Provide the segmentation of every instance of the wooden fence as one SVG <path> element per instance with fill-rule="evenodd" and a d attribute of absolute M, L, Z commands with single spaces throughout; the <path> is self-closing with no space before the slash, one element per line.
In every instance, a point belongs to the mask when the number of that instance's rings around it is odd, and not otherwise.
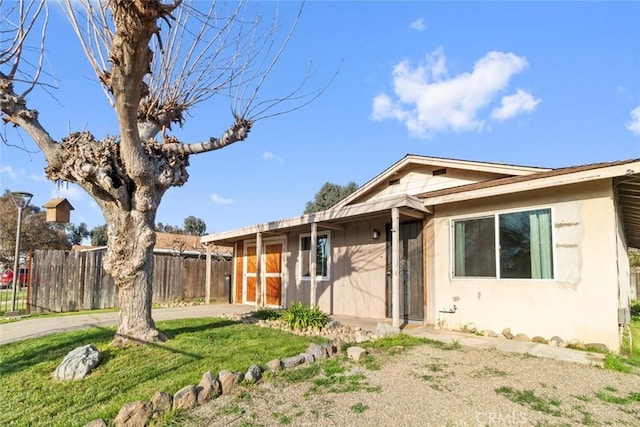
<path fill-rule="evenodd" d="M 105 250 L 88 251 L 37 250 L 32 255 L 28 303 L 31 312 L 60 312 L 117 307 L 117 290 L 113 280 L 102 268 L 102 262 Z M 198 257 L 155 253 L 154 258 L 153 287 L 153 304 L 169 303 L 176 300 L 191 300 L 205 297 L 206 288 L 206 260 L 204 256 Z M 232 272 L 232 264 L 231 260 L 212 258 L 211 301 L 227 301 L 228 296 L 224 277 Z"/>

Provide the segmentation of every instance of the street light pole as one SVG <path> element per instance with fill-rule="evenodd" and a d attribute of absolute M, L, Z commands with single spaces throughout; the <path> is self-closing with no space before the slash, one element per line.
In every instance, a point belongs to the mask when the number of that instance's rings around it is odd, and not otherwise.
<path fill-rule="evenodd" d="M 24 208 L 27 207 L 33 195 L 31 193 L 21 192 L 12 192 L 11 195 L 14 203 L 18 211 L 17 226 L 14 263 L 13 278 L 12 307 L 12 313 L 16 313 L 16 304 L 17 288 L 20 282 L 19 260 L 20 248 L 21 227 L 22 223 L 22 213 Z"/>

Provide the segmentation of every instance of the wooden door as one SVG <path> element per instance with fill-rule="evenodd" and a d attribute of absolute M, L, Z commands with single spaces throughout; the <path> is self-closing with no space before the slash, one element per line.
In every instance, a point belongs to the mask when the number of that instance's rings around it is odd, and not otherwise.
<path fill-rule="evenodd" d="M 271 306 L 282 306 L 282 261 L 283 243 L 269 243 L 265 245 L 265 269 L 266 305 Z"/>
<path fill-rule="evenodd" d="M 256 303 L 256 292 L 257 270 L 257 265 L 256 248 L 255 244 L 251 246 L 247 244 L 245 251 L 245 265 L 246 267 L 244 277 L 244 303 Z"/>

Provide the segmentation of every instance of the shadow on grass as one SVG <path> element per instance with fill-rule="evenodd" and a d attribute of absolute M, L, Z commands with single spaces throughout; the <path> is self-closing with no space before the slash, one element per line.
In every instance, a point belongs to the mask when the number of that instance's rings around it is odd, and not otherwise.
<path fill-rule="evenodd" d="M 65 332 L 4 344 L 0 348 L 0 376 L 12 374 L 39 364 L 54 361 L 60 362 L 73 349 L 91 343 L 97 346 L 107 345 L 115 337 L 115 327 L 95 327 L 79 331 Z M 169 340 L 175 339 L 182 334 L 197 333 L 230 326 L 240 323 L 229 320 L 212 320 L 196 326 L 186 326 L 180 321 L 164 321 L 161 330 L 166 334 Z M 152 343 L 145 342 L 144 344 L 170 352 L 201 360 L 201 355 L 184 351 L 171 347 L 169 343 L 156 342 Z M 103 351 L 105 358 L 102 363 L 107 363 L 111 356 L 109 351 Z"/>

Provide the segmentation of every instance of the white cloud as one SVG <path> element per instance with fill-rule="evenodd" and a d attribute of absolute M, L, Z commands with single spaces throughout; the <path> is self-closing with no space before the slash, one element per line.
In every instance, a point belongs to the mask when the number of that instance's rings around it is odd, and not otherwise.
<path fill-rule="evenodd" d="M 630 112 L 631 120 L 626 124 L 626 128 L 630 131 L 636 136 L 640 136 L 640 105 Z"/>
<path fill-rule="evenodd" d="M 494 109 L 491 114 L 491 118 L 498 120 L 505 120 L 525 112 L 530 113 L 534 111 L 541 100 L 534 97 L 530 94 L 522 90 L 518 89 L 515 94 L 503 97 L 501 103 L 500 107 Z"/>
<path fill-rule="evenodd" d="M 414 21 L 410 23 L 409 27 L 414 30 L 421 32 L 425 30 L 427 28 L 426 27 L 422 18 L 419 18 Z"/>
<path fill-rule="evenodd" d="M 210 197 L 211 200 L 215 203 L 220 204 L 224 204 L 228 205 L 233 203 L 233 200 L 231 199 L 227 199 L 222 197 L 218 194 L 216 193 L 212 193 Z"/>
<path fill-rule="evenodd" d="M 395 100 L 385 93 L 374 98 L 372 116 L 373 120 L 395 119 L 404 124 L 413 136 L 428 138 L 438 132 L 449 131 L 465 131 L 482 130 L 485 121 L 477 116 L 486 107 L 493 102 L 500 92 L 506 89 L 512 77 L 526 68 L 528 64 L 526 60 L 511 53 L 492 51 L 476 62 L 471 72 L 465 72 L 451 77 L 447 77 L 446 59 L 441 47 L 427 55 L 426 60 L 413 67 L 406 59 L 395 66 L 392 74 Z"/>
<path fill-rule="evenodd" d="M 284 161 L 280 156 L 279 156 L 271 152 L 265 151 L 264 151 L 262 156 L 265 161 L 275 161 L 283 165 Z"/>
<path fill-rule="evenodd" d="M 7 165 L 3 165 L 5 166 L 0 166 L 0 174 L 4 174 L 8 176 L 13 180 L 17 180 L 20 177 L 24 175 L 25 171 L 21 169 L 22 170 L 14 170 L 11 166 Z"/>
<path fill-rule="evenodd" d="M 83 189 L 76 185 L 67 183 L 63 183 L 56 186 L 51 192 L 51 198 L 65 198 L 71 201 L 76 201 L 78 202 L 83 200 L 86 194 Z"/>

